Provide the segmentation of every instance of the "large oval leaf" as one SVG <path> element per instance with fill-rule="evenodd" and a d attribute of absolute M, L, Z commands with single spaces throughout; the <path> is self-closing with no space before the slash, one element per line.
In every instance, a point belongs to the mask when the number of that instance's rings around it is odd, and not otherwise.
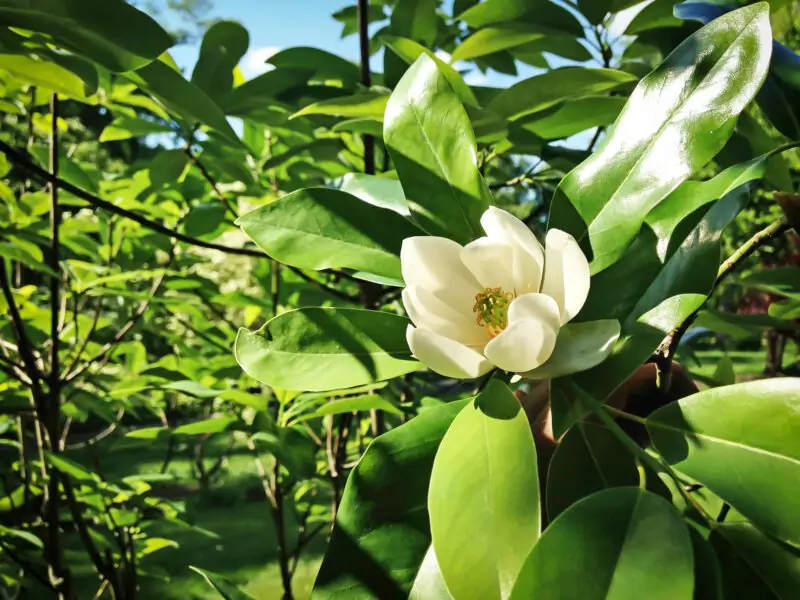
<path fill-rule="evenodd" d="M 395 377 L 418 369 L 421 365 L 412 359 L 404 335 L 409 322 L 406 318 L 384 312 L 356 309 L 312 307 L 290 311 L 269 320 L 259 331 L 239 330 L 234 349 L 237 361 L 250 376 L 271 386 L 287 390 L 324 391 L 355 386 Z"/>
<path fill-rule="evenodd" d="M 5 27 L 15 27 L 48 34 L 62 47 L 83 55 L 114 71 L 126 71 L 138 69 L 154 60 L 174 44 L 174 39 L 149 16 L 122 0 L 5 0 L 0 7 L 0 19 Z"/>
<path fill-rule="evenodd" d="M 384 137 L 411 209 L 422 226 L 431 234 L 449 237 L 461 243 L 466 243 L 481 235 L 480 217 L 491 202 L 491 194 L 478 169 L 476 143 L 467 113 L 447 79 L 439 70 L 434 60 L 423 53 L 405 74 L 389 99 L 384 118 Z"/>
<path fill-rule="evenodd" d="M 662 64 L 639 83 L 619 118 L 598 150 L 561 181 L 551 209 L 550 226 L 568 231 L 580 240 L 587 240 L 593 254 L 592 271 L 598 272 L 613 264 L 636 236 L 648 212 L 694 172 L 714 157 L 731 135 L 738 115 L 754 97 L 766 75 L 771 51 L 771 38 L 768 6 L 762 2 L 730 13 L 710 23 L 678 46 Z"/>
<path fill-rule="evenodd" d="M 219 21 L 211 25 L 204 35 L 201 45 L 199 56 L 192 73 L 191 81 L 213 99 L 218 100 L 231 91 L 234 81 L 233 70 L 247 51 L 249 44 L 249 34 L 242 24 L 234 21 Z"/>
<path fill-rule="evenodd" d="M 659 409 L 648 418 L 647 428 L 656 448 L 669 463 L 709 488 L 766 532 L 788 543 L 800 546 L 800 438 L 800 379 L 784 378 L 751 382 L 706 390 Z"/>
<path fill-rule="evenodd" d="M 677 510 L 665 500 L 651 493 L 635 488 L 616 488 L 597 493 L 575 504 L 555 520 L 546 530 L 528 557 L 513 590 L 511 600 L 524 600 L 544 598 L 556 600 L 605 600 L 609 598 L 639 598 L 644 596 L 651 600 L 691 600 L 693 591 L 693 561 L 691 541 L 686 526 Z"/>
<path fill-rule="evenodd" d="M 403 240 L 409 236 L 425 235 L 422 231 L 395 212 L 377 207 L 346 192 L 327 188 L 307 188 L 289 194 L 272 203 L 260 207 L 239 218 L 237 223 L 269 256 L 292 266 L 309 269 L 348 268 L 401 279 L 399 253 Z"/>
<path fill-rule="evenodd" d="M 440 600 L 429 594 L 436 584 L 435 556 L 430 550 L 430 537 L 427 511 L 425 507 L 430 475 L 437 449 L 451 422 L 466 404 L 466 400 L 427 410 L 405 424 L 382 435 L 374 440 L 348 478 L 331 539 L 314 586 L 313 599 L 318 600 L 341 598 L 379 598 L 389 600 L 406 600 L 413 587 L 426 600 Z"/>
<path fill-rule="evenodd" d="M 536 450 L 528 420 L 518 401 L 504 383 L 492 379 L 481 394 L 457 416 L 441 443 L 432 470 L 428 500 L 433 545 L 441 572 L 449 590 L 455 598 L 480 598 L 484 600 L 507 598 L 526 556 L 539 536 L 541 521 Z"/>

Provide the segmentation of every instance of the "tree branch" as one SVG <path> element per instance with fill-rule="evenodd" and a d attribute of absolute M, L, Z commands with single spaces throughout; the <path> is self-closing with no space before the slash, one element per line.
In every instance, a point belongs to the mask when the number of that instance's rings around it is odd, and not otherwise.
<path fill-rule="evenodd" d="M 184 148 L 186 154 L 193 165 L 197 167 L 201 174 L 210 186 L 220 201 L 235 218 L 238 218 L 238 214 L 218 187 L 215 181 L 196 155 L 191 151 L 191 139 Z"/>
<path fill-rule="evenodd" d="M 194 246 L 206 248 L 236 255 L 250 256 L 260 258 L 267 258 L 263 251 L 246 248 L 234 248 L 205 241 L 185 235 L 131 211 L 121 208 L 53 175 L 40 167 L 27 157 L 4 142 L 0 140 L 0 151 L 4 152 L 13 162 L 34 175 L 47 182 L 51 183 L 96 207 L 136 222 L 145 227 L 174 239 Z"/>

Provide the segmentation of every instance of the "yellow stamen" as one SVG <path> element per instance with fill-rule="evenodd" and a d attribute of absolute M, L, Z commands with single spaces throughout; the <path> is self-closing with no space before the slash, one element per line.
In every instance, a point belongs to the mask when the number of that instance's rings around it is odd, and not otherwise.
<path fill-rule="evenodd" d="M 475 303 L 473 307 L 473 311 L 476 315 L 476 320 L 478 324 L 486 329 L 490 337 L 494 338 L 506 328 L 508 323 L 508 309 L 514 297 L 513 293 L 509 292 L 504 292 L 500 286 L 496 288 L 486 288 L 475 296 Z"/>

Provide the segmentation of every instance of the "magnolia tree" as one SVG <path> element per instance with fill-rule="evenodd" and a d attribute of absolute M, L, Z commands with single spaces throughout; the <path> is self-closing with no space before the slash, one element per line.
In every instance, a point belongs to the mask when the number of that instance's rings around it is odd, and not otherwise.
<path fill-rule="evenodd" d="M 800 593 L 800 380 L 783 358 L 800 328 L 800 285 L 796 246 L 800 84 L 794 2 L 649 2 L 620 34 L 614 16 L 638 3 L 627 0 L 363 0 L 332 15 L 360 53 L 358 64 L 313 46 L 285 48 L 268 59 L 272 69 L 247 81 L 238 65 L 250 47 L 247 29 L 233 21 L 214 22 L 205 33 L 191 74 L 184 77 L 168 52 L 176 40 L 138 5 L 120 0 L 0 0 L 0 457 L 0 583 L 9 598 L 183 598 L 190 566 L 223 598 L 281 597 L 473 600 L 545 598 L 795 599 Z M 275 555 L 280 582 L 263 593 L 224 570 L 212 538 L 245 518 L 235 505 L 216 533 L 195 526 L 187 504 L 226 491 L 222 480 L 237 452 L 247 457 L 256 497 L 275 534 L 259 542 Z M 738 383 L 733 363 L 724 356 L 709 375 L 698 372 L 701 342 L 758 347 L 766 339 L 766 376 Z M 523 64 L 540 70 L 506 88 L 467 84 L 477 72 L 516 75 Z M 296 578 L 314 544 L 324 554 L 311 591 L 298 588 Z M 118 465 L 146 456 L 157 468 Z M 381 73 L 372 72 L 369 58 L 380 51 Z M 182 477 L 171 468 L 179 458 L 189 465 Z"/>

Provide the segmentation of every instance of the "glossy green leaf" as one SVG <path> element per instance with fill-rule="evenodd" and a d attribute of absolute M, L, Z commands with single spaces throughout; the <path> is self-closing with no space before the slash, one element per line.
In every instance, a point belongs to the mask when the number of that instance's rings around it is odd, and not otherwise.
<path fill-rule="evenodd" d="M 407 600 L 453 600 L 443 579 L 433 547 L 431 546 L 425 556 L 419 570 Z"/>
<path fill-rule="evenodd" d="M 649 212 L 683 181 L 712 158 L 722 148 L 732 132 L 738 115 L 753 98 L 766 74 L 771 46 L 767 4 L 760 3 L 734 11 L 709 24 L 682 43 L 662 64 L 639 83 L 614 126 L 597 151 L 561 181 L 551 209 L 549 226 L 568 231 L 591 247 L 594 273 L 601 271 L 616 262 L 633 240 Z"/>
<path fill-rule="evenodd" d="M 130 74 L 125 75 L 144 89 L 166 104 L 170 111 L 183 121 L 188 130 L 198 124 L 203 124 L 216 131 L 227 140 L 238 145 L 238 138 L 217 104 L 201 89 L 185 79 L 182 75 L 161 61 L 156 61 Z"/>
<path fill-rule="evenodd" d="M 694 600 L 723 600 L 722 589 L 722 578 L 718 559 L 711 545 L 695 527 L 689 527 L 694 559 Z"/>
<path fill-rule="evenodd" d="M 385 94 L 370 92 L 349 96 L 340 97 L 315 103 L 305 107 L 293 115 L 292 118 L 308 115 L 324 115 L 355 118 L 367 118 L 382 121 L 389 96 Z"/>
<path fill-rule="evenodd" d="M 635 5 L 639 3 L 639 0 L 577 0 L 577 4 L 579 9 L 592 24 L 599 24 L 607 14 L 613 14 Z"/>
<path fill-rule="evenodd" d="M 284 313 L 267 322 L 260 330 L 253 332 L 241 328 L 235 344 L 235 353 L 238 362 L 247 373 L 256 379 L 271 386 L 291 390 L 323 391 L 360 385 L 392 378 L 418 369 L 421 365 L 412 359 L 405 338 L 405 333 L 409 322 L 406 318 L 383 312 L 355 309 L 315 308 L 294 310 Z"/>
<path fill-rule="evenodd" d="M 531 115 L 520 120 L 521 126 L 525 129 L 546 140 L 565 138 L 594 127 L 604 126 L 614 122 L 625 104 L 625 98 L 617 96 L 590 96 L 568 101 L 551 111 Z"/>
<path fill-rule="evenodd" d="M 800 324 L 794 323 L 766 314 L 741 314 L 717 311 L 712 309 L 704 309 L 699 314 L 694 324 L 697 327 L 705 328 L 717 333 L 725 334 L 740 340 L 756 337 L 769 329 L 774 329 L 796 331 L 800 330 Z"/>
<path fill-rule="evenodd" d="M 247 51 L 249 44 L 249 34 L 242 24 L 234 21 L 216 21 L 206 31 L 201 42 L 199 56 L 192 73 L 191 82 L 200 88 L 212 99 L 219 100 L 232 90 L 234 81 L 233 72 L 237 64 Z"/>
<path fill-rule="evenodd" d="M 25 82 L 74 98 L 85 98 L 85 93 L 84 83 L 82 79 L 69 70 L 55 63 L 22 55 L 0 54 L 0 69 Z M 0 6 L 0 15 L 2 10 Z"/>
<path fill-rule="evenodd" d="M 430 50 L 412 40 L 400 37 L 383 35 L 381 39 L 388 48 L 410 65 L 416 61 L 423 54 L 431 58 L 436 64 L 442 75 L 446 78 L 461 101 L 466 106 L 478 106 L 478 102 L 472 90 L 464 81 L 459 72 L 438 57 Z"/>
<path fill-rule="evenodd" d="M 323 80 L 332 79 L 339 79 L 347 86 L 352 86 L 360 80 L 360 74 L 358 66 L 354 63 L 322 49 L 311 47 L 294 47 L 281 50 L 268 58 L 266 62 L 280 69 L 291 68 L 309 69 L 313 67 L 314 71 L 309 77 Z"/>
<path fill-rule="evenodd" d="M 625 35 L 636 35 L 646 31 L 668 27 L 681 27 L 682 21 L 673 15 L 673 8 L 677 0 L 656 0 L 636 14 L 636 15 L 631 21 L 625 31 Z"/>
<path fill-rule="evenodd" d="M 348 173 L 338 183 L 338 189 L 349 193 L 372 205 L 389 210 L 406 217 L 411 215 L 401 184 L 398 180 L 383 176 L 377 176 L 358 173 Z"/>
<path fill-rule="evenodd" d="M 401 411 L 393 404 L 378 394 L 367 394 L 369 395 L 354 396 L 332 401 L 321 406 L 311 415 L 314 417 L 358 411 L 380 410 L 396 414 L 401 414 Z"/>
<path fill-rule="evenodd" d="M 55 2 L 48 0 L 1 0 L 0 5 L 0 19 L 6 27 L 16 27 L 50 35 L 58 45 L 94 60 L 112 71 L 128 71 L 137 69 L 153 61 L 175 43 L 172 37 L 145 13 L 132 6 L 123 0 L 63 0 Z"/>
<path fill-rule="evenodd" d="M 18 262 L 32 269 L 53 277 L 58 277 L 58 274 L 38 256 L 34 255 L 27 247 L 23 246 L 18 243 L 0 242 L 0 257 Z"/>
<path fill-rule="evenodd" d="M 800 380 L 787 378 L 750 382 L 707 390 L 661 408 L 648 418 L 648 430 L 657 450 L 670 464 L 705 485 L 766 532 L 788 543 L 800 546 L 800 522 L 797 517 L 800 506 L 800 438 L 796 435 L 800 424 Z"/>
<path fill-rule="evenodd" d="M 239 218 L 236 222 L 269 256 L 292 266 L 317 270 L 332 268 L 349 268 L 397 278 L 401 277 L 399 255 L 404 238 L 424 234 L 406 219 L 394 212 L 377 207 L 345 192 L 327 188 L 306 188 L 292 193 L 272 203 L 263 206 Z"/>
<path fill-rule="evenodd" d="M 718 556 L 722 573 L 725 598 L 737 599 L 756 598 L 767 600 L 794 600 L 800 587 L 800 554 L 777 543 L 748 523 L 732 523 L 719 525 L 712 533 L 709 539 Z"/>
<path fill-rule="evenodd" d="M 223 391 L 210 388 L 198 382 L 187 380 L 168 382 L 158 387 L 162 389 L 178 392 L 202 399 L 207 398 L 212 398 L 220 395 Z"/>
<path fill-rule="evenodd" d="M 539 538 L 541 525 L 536 449 L 526 414 L 506 384 L 492 379 L 474 401 L 463 409 L 452 423 L 437 452 L 431 475 L 428 500 L 433 546 L 444 581 L 454 598 L 479 598 L 487 600 L 508 597 L 527 554 Z"/>
<path fill-rule="evenodd" d="M 591 495 L 565 511 L 548 527 L 526 560 L 511 596 L 511 600 L 526 600 L 530 598 L 601 600 L 608 598 L 639 598 L 646 589 L 646 598 L 653 600 L 691 600 L 693 595 L 693 556 L 689 534 L 681 516 L 673 506 L 660 497 L 637 488 L 614 488 Z"/>
<path fill-rule="evenodd" d="M 461 243 L 467 243 L 481 234 L 480 217 L 491 202 L 491 194 L 478 169 L 476 144 L 467 113 L 447 80 L 430 57 L 422 55 L 406 73 L 390 97 L 384 120 L 384 137 L 413 214 L 424 229 L 434 235 L 449 237 Z M 442 122 L 441 114 L 449 117 Z"/>
<path fill-rule="evenodd" d="M 586 422 L 579 422 L 569 430 L 559 443 L 550 463 L 547 481 L 547 514 L 550 522 L 576 502 L 594 493 L 611 487 L 636 486 L 639 482 L 639 475 L 636 464 L 630 452 L 615 435 L 603 426 Z"/>
<path fill-rule="evenodd" d="M 106 142 L 117 141 L 154 134 L 171 132 L 173 130 L 169 126 L 165 124 L 136 117 L 118 117 L 104 128 L 99 138 L 99 142 Z"/>
<path fill-rule="evenodd" d="M 408 422 L 376 438 L 368 448 L 359 463 L 349 475 L 331 539 L 315 583 L 312 600 L 325 600 L 345 597 L 382 598 L 408 598 L 412 588 L 418 589 L 424 585 L 418 574 L 424 565 L 430 566 L 430 559 L 426 560 L 431 542 L 428 517 L 425 508 L 430 476 L 436 452 L 451 422 L 469 401 L 464 400 L 427 410 Z M 441 600 L 437 597 L 424 595 L 420 600 Z"/>
<path fill-rule="evenodd" d="M 202 576 L 208 584 L 211 587 L 216 591 L 219 596 L 225 600 L 254 600 L 251 596 L 241 591 L 237 587 L 224 577 L 218 574 L 191 565 L 189 568 Z"/>

